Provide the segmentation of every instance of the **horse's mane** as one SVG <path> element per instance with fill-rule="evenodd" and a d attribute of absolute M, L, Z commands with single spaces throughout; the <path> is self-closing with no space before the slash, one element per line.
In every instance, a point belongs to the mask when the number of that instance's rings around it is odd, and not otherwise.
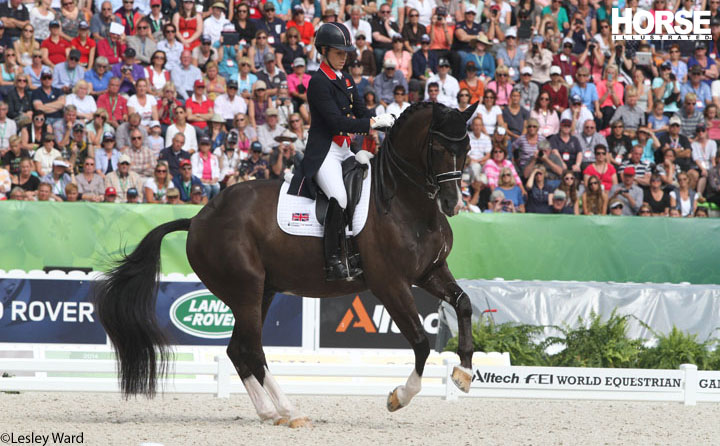
<path fill-rule="evenodd" d="M 385 135 L 392 138 L 406 121 L 417 111 L 433 107 L 433 102 L 416 102 L 407 107 L 396 120 L 389 135 Z M 443 116 L 453 109 L 451 109 L 440 103 L 435 103 L 435 107 L 437 107 L 437 111 Z"/>

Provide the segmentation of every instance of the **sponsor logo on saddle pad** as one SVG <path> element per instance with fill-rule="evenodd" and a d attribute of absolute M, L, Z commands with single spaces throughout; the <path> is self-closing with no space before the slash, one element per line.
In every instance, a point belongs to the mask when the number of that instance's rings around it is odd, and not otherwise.
<path fill-rule="evenodd" d="M 170 308 L 170 318 L 173 324 L 181 331 L 196 336 L 209 339 L 228 338 L 232 335 L 235 320 L 230 308 L 207 290 L 200 290 L 183 295 L 176 300 Z"/>

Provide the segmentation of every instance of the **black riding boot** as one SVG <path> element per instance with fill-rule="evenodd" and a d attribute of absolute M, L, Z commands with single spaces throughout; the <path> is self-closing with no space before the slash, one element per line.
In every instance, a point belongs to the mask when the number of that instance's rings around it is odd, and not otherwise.
<path fill-rule="evenodd" d="M 326 266 L 326 281 L 349 280 L 348 268 L 345 260 L 342 255 L 342 244 L 345 236 L 344 219 L 343 217 L 344 211 L 335 199 L 330 198 L 324 224 L 324 247 Z"/>

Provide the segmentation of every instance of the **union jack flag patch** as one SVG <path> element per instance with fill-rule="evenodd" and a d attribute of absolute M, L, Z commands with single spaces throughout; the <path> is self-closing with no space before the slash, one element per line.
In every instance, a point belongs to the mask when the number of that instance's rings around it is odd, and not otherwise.
<path fill-rule="evenodd" d="M 309 221 L 309 213 L 292 213 L 291 220 L 291 221 L 298 222 L 305 222 Z"/>

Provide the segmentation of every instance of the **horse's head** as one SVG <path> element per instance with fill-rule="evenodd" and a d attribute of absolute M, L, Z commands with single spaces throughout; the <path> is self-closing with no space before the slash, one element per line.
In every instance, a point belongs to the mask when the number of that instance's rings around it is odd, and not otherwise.
<path fill-rule="evenodd" d="M 462 204 L 461 198 L 460 181 L 469 146 L 469 139 L 467 131 L 467 122 L 476 110 L 478 104 L 477 102 L 461 113 L 459 110 L 436 105 L 433 106 L 433 115 L 429 131 L 428 163 L 429 179 L 434 180 L 437 191 L 436 197 L 440 210 L 449 217 L 457 214 Z"/>

